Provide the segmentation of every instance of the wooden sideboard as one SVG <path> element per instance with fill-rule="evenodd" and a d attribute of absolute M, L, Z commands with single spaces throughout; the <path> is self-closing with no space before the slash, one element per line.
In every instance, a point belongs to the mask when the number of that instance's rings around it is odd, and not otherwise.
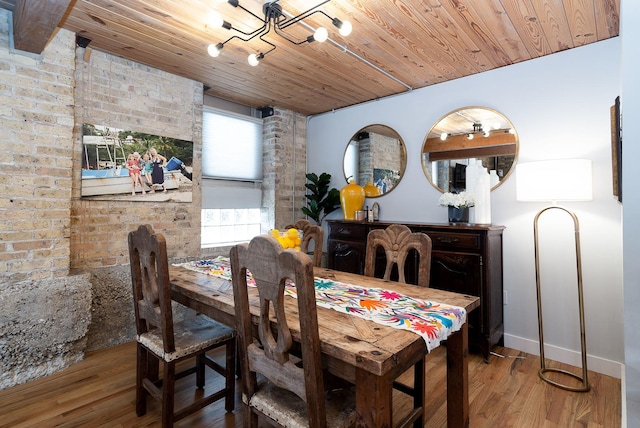
<path fill-rule="evenodd" d="M 491 225 L 427 224 L 396 222 L 405 225 L 415 232 L 425 232 L 432 240 L 432 256 L 430 282 L 430 287 L 481 297 L 481 307 L 471 312 L 468 318 L 470 345 L 480 351 L 488 363 L 491 346 L 503 342 L 503 297 L 502 238 L 504 227 Z M 371 222 L 340 220 L 328 220 L 327 267 L 333 269 L 354 273 L 363 274 L 364 268 L 367 236 L 370 230 L 388 227 L 393 222 Z M 409 283 L 416 283 L 418 254 L 410 254 L 405 267 L 405 277 Z M 385 259 L 384 252 L 378 252 L 377 257 Z M 377 262 L 376 266 L 384 267 L 384 263 Z"/>

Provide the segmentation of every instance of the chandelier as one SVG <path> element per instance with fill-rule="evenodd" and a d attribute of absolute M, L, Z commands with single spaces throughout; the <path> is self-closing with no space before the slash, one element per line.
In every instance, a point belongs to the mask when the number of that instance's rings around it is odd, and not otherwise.
<path fill-rule="evenodd" d="M 239 4 L 239 0 L 227 0 L 227 3 L 244 11 L 263 22 L 262 26 L 250 32 L 246 32 L 234 27 L 216 12 L 212 16 L 210 23 L 212 27 L 223 28 L 239 32 L 223 42 L 209 45 L 208 52 L 212 57 L 218 57 L 227 43 L 235 39 L 247 42 L 257 37 L 271 47 L 265 52 L 251 53 L 248 58 L 249 65 L 256 66 L 269 53 L 276 49 L 276 45 L 263 38 L 272 31 L 293 44 L 299 45 L 304 43 L 321 42 L 328 40 L 328 30 L 322 26 L 318 28 L 304 40 L 296 41 L 284 32 L 290 26 L 296 24 L 317 13 L 326 16 L 339 31 L 342 36 L 348 36 L 352 30 L 352 26 L 350 22 L 331 17 L 323 11 L 317 9 L 332 0 L 326 0 L 298 15 L 292 16 L 282 10 L 279 0 L 270 1 L 265 0 L 263 6 L 263 18 L 257 15 Z"/>

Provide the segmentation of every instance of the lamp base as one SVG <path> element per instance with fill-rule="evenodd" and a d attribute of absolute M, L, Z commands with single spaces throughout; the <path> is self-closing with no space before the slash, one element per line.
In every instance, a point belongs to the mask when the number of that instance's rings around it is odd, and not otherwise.
<path fill-rule="evenodd" d="M 590 387 L 586 378 L 583 378 L 571 372 L 562 369 L 552 368 L 541 368 L 538 373 L 540 378 L 545 381 L 555 386 L 569 391 L 578 392 L 586 392 L 590 390 Z M 546 375 L 547 372 L 553 372 L 562 374 L 567 375 L 576 379 L 582 382 L 582 386 L 575 387 L 560 383 L 549 378 Z"/>
<path fill-rule="evenodd" d="M 553 205 L 555 206 L 544 208 L 537 213 L 534 220 L 534 247 L 535 259 L 537 303 L 540 353 L 540 364 L 541 368 L 538 373 L 540 378 L 554 386 L 567 390 L 577 392 L 585 392 L 590 390 L 588 379 L 585 325 L 582 275 L 579 233 L 579 225 L 577 217 L 574 213 L 565 208 Z M 572 217 L 574 224 L 574 234 L 576 258 L 577 288 L 580 329 L 581 352 L 582 366 L 582 377 L 565 370 L 556 368 L 547 368 L 545 363 L 544 348 L 544 333 L 542 315 L 543 317 L 541 292 L 539 254 L 538 225 L 539 217 L 546 211 L 552 209 L 558 209 L 567 213 Z M 549 372 L 554 372 L 570 376 L 575 378 L 582 382 L 582 387 L 574 387 L 560 383 L 550 379 L 545 374 Z"/>

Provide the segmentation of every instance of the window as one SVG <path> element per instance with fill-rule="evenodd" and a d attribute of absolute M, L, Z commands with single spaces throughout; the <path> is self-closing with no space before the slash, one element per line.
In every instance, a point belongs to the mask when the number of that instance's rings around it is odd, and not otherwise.
<path fill-rule="evenodd" d="M 227 246 L 246 241 L 261 233 L 262 129 L 262 120 L 207 107 L 205 107 L 203 121 L 202 186 L 201 247 Z"/>
<path fill-rule="evenodd" d="M 203 121 L 203 177 L 234 180 L 262 180 L 262 134 L 263 120 L 211 108 L 205 106 Z"/>
<path fill-rule="evenodd" d="M 240 242 L 245 242 L 250 240 L 261 233 L 261 216 L 259 208 L 233 208 L 231 209 L 202 209 L 201 222 L 201 245 L 203 248 L 221 246 L 230 246 Z"/>

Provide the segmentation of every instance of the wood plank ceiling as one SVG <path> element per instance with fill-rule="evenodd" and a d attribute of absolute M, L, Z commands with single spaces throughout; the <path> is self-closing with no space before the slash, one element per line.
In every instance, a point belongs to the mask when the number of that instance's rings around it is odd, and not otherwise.
<path fill-rule="evenodd" d="M 50 21 L 58 21 L 57 25 L 90 40 L 89 49 L 96 49 L 202 82 L 207 94 L 254 107 L 277 106 L 309 115 L 333 110 L 509 65 L 617 36 L 619 32 L 620 0 L 332 0 L 320 7 L 327 15 L 352 22 L 353 32 L 349 37 L 341 37 L 326 16 L 316 14 L 302 21 L 312 27 L 325 26 L 329 31 L 329 41 L 294 45 L 275 35 L 265 36 L 278 47 L 263 59 L 256 68 L 247 64 L 247 54 L 268 50 L 269 46 L 257 37 L 249 42 L 236 39 L 226 44 L 220 56 L 214 59 L 207 54 L 207 45 L 224 41 L 235 33 L 223 28 L 212 28 L 208 21 L 212 11 L 216 10 L 233 26 L 247 32 L 257 29 L 261 21 L 222 0 L 0 0 L 0 6 L 13 11 L 15 48 L 26 50 L 42 49 L 53 32 Z M 320 2 L 307 0 L 280 0 L 283 11 L 295 15 Z M 295 24 L 287 32 L 297 40 L 304 40 L 312 31 L 303 24 Z M 262 17 L 262 0 L 240 0 L 241 5 Z M 55 15 L 62 7 L 65 11 L 61 18 Z"/>

